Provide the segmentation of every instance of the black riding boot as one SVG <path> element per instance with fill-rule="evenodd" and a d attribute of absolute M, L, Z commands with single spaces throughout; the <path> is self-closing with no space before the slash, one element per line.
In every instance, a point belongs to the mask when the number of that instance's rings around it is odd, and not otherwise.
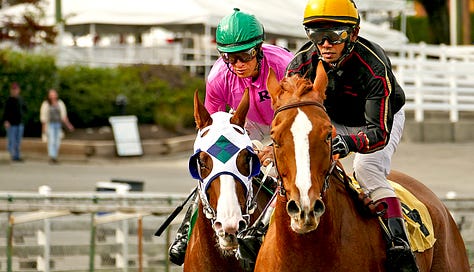
<path fill-rule="evenodd" d="M 416 263 L 415 255 L 411 250 L 405 226 L 404 218 L 395 217 L 383 220 L 389 231 L 391 235 L 391 245 L 388 249 L 387 256 L 387 270 L 391 272 L 418 272 L 419 270 Z"/>
<path fill-rule="evenodd" d="M 257 220 L 251 227 L 241 232 L 237 236 L 239 246 L 237 256 L 244 268 L 252 267 L 255 263 L 258 253 L 263 241 L 263 237 L 267 231 L 271 215 L 274 209 L 275 208 L 269 207 L 262 216 L 262 220 Z"/>
<path fill-rule="evenodd" d="M 254 265 L 265 234 L 268 228 L 269 222 L 274 208 L 269 206 L 268 207 L 255 222 L 252 226 L 238 233 L 237 239 L 239 247 L 236 255 L 245 271 L 253 271 Z M 273 194 L 277 187 L 277 183 L 275 179 L 268 177 L 262 181 L 264 175 L 261 171 L 258 175 L 253 178 L 254 184 L 261 187 L 262 193 Z"/>
<path fill-rule="evenodd" d="M 181 266 L 184 262 L 185 255 L 188 242 L 188 234 L 191 222 L 191 218 L 196 207 L 196 194 L 191 201 L 193 201 L 191 205 L 189 205 L 182 223 L 181 224 L 177 231 L 176 236 L 174 241 L 171 245 L 169 249 L 169 258 L 171 262 L 177 265 Z"/>
<path fill-rule="evenodd" d="M 271 215 L 273 211 L 273 208 L 269 207 L 263 216 L 262 220 L 254 223 L 254 225 L 247 229 L 242 231 L 237 234 L 237 240 L 239 244 L 239 248 L 237 252 L 237 256 L 241 259 L 245 259 L 253 263 L 254 263 L 257 258 L 258 251 L 259 251 L 263 241 L 263 237 L 267 231 L 270 220 Z"/>

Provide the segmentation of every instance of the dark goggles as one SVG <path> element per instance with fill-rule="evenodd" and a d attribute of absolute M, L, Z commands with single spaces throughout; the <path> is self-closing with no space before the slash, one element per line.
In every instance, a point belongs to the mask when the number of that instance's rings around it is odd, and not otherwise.
<path fill-rule="evenodd" d="M 252 60 L 257 54 L 257 50 L 255 47 L 248 50 L 233 53 L 229 53 L 219 52 L 224 62 L 232 64 L 234 64 L 239 60 L 242 62 L 248 62 Z"/>
<path fill-rule="evenodd" d="M 314 44 L 322 45 L 326 39 L 330 44 L 340 44 L 347 41 L 350 37 L 351 27 L 326 28 L 311 28 L 305 27 L 306 33 L 309 38 Z"/>

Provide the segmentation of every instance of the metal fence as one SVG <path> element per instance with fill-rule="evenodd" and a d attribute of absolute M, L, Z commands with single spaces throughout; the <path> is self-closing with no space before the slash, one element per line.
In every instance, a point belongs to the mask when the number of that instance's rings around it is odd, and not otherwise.
<path fill-rule="evenodd" d="M 155 237 L 154 233 L 176 206 L 181 205 L 186 195 L 135 193 L 131 192 L 124 194 L 106 192 L 86 193 L 53 193 L 42 195 L 34 193 L 0 193 L 0 225 L 5 235 L 0 238 L 0 270 L 5 271 L 151 271 L 182 271 L 182 268 L 169 263 L 167 256 L 167 250 L 177 226 L 173 225 L 160 237 Z M 474 198 L 472 199 L 443 199 L 444 203 L 451 211 L 463 236 L 472 264 L 474 260 Z M 176 218 L 175 223 L 181 222 L 182 218 Z"/>

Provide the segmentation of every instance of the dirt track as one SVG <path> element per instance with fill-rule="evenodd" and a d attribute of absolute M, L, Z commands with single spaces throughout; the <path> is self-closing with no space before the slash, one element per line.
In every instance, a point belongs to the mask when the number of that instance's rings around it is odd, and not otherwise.
<path fill-rule="evenodd" d="M 29 160 L 21 164 L 0 163 L 0 191 L 37 191 L 40 185 L 50 185 L 54 191 L 93 191 L 97 181 L 106 181 L 115 178 L 144 181 L 146 192 L 167 192 L 188 193 L 195 185 L 195 180 L 191 179 L 187 167 L 189 154 L 182 153 L 169 155 L 151 160 L 147 159 L 99 160 L 87 162 L 64 162 L 58 165 L 50 165 L 47 161 Z M 440 198 L 444 198 L 449 191 L 455 192 L 458 197 L 467 197 L 474 198 L 474 143 L 462 144 L 442 143 L 438 144 L 408 143 L 402 142 L 393 159 L 392 168 L 403 172 L 416 178 L 425 184 L 437 194 Z M 351 171 L 351 157 L 343 160 L 346 170 Z"/>

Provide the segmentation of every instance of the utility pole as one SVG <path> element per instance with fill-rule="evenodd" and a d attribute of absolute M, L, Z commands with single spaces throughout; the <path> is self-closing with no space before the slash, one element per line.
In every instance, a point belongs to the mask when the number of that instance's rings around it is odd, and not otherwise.
<path fill-rule="evenodd" d="M 62 24 L 62 13 L 61 0 L 55 0 L 55 14 L 56 24 Z"/>
<path fill-rule="evenodd" d="M 63 0 L 55 0 L 55 12 L 56 26 L 58 30 L 58 34 L 56 40 L 56 46 L 58 53 L 58 57 L 60 63 L 63 58 L 63 47 L 64 27 L 64 22 L 62 16 L 62 8 L 61 1 Z"/>
<path fill-rule="evenodd" d="M 449 1 L 449 8 L 450 28 L 450 44 L 453 45 L 457 45 L 458 43 L 457 35 L 458 33 L 458 15 L 457 17 L 458 11 L 458 0 L 453 0 Z"/>
<path fill-rule="evenodd" d="M 462 0 L 461 8 L 462 12 L 462 28 L 463 26 L 462 33 L 462 44 L 466 45 L 470 45 L 472 43 L 471 30 L 470 6 L 470 1 L 468 0 Z"/>

